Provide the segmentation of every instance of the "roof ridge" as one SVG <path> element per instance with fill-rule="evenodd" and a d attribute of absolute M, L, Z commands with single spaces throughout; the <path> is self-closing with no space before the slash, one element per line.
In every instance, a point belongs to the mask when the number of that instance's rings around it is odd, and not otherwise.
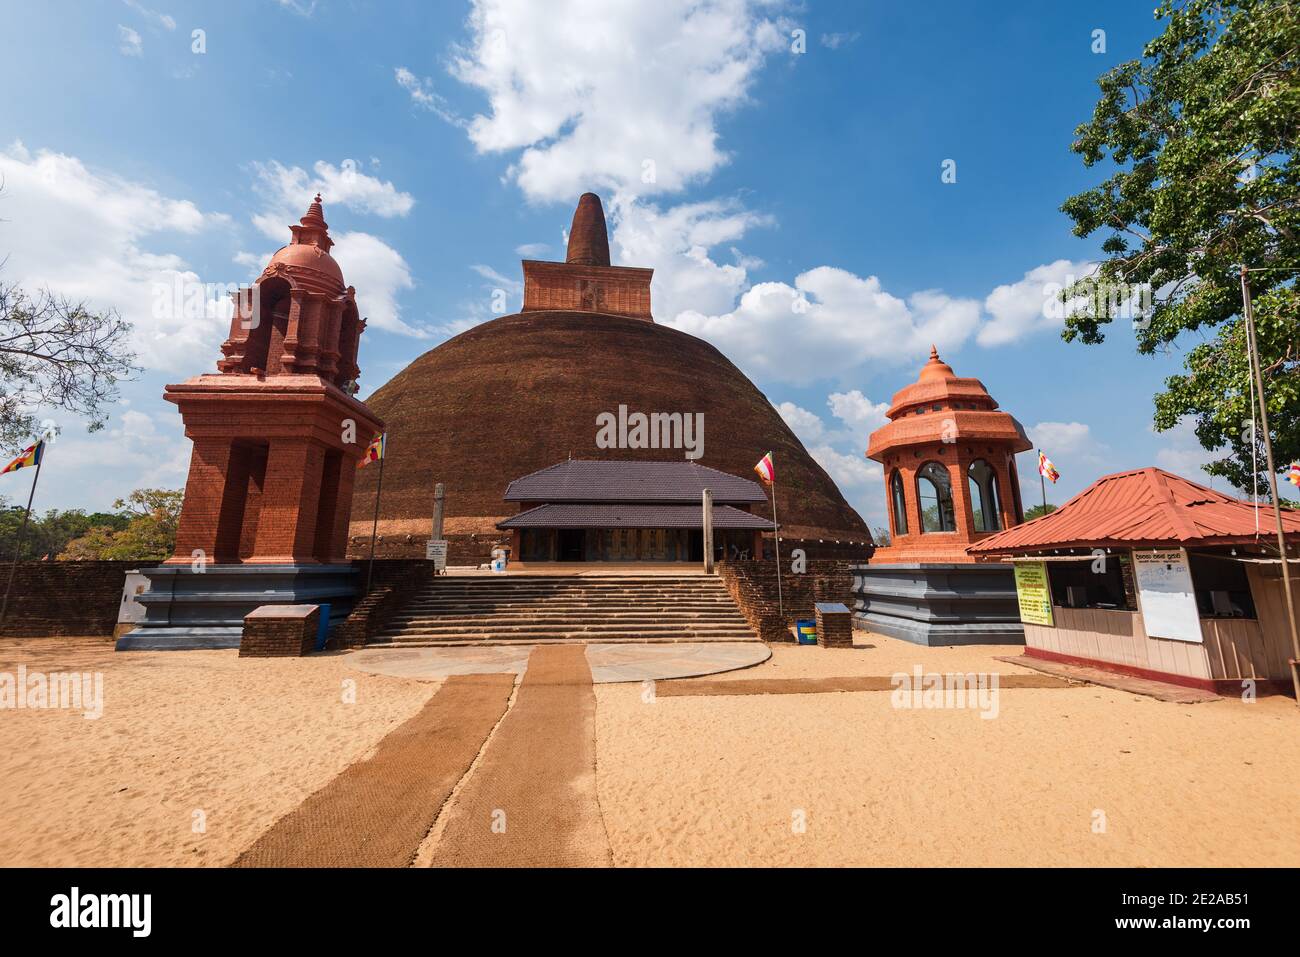
<path fill-rule="evenodd" d="M 1202 536 L 1184 512 L 1182 507 L 1175 499 L 1169 484 L 1169 478 L 1181 478 L 1153 466 L 1144 469 L 1150 487 L 1159 500 L 1164 504 L 1176 529 L 1181 533 L 1179 537 L 1186 540 L 1193 540 Z"/>

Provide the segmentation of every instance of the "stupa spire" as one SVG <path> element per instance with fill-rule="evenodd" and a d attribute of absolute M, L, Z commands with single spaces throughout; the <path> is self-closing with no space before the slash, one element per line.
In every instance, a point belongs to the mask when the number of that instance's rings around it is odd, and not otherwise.
<path fill-rule="evenodd" d="M 328 225 L 323 215 L 322 198 L 318 191 L 304 216 L 300 219 L 299 224 L 290 226 L 293 236 L 290 244 L 307 244 L 314 245 L 327 253 L 334 243 L 328 234 Z"/>
<path fill-rule="evenodd" d="M 610 266 L 610 257 L 606 223 L 600 198 L 595 193 L 587 192 L 580 197 L 570 229 L 566 262 L 570 264 Z"/>

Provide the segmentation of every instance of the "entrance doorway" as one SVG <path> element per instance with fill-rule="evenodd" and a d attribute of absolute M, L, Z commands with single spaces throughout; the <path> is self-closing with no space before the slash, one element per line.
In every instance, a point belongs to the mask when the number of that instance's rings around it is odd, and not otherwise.
<path fill-rule="evenodd" d="M 562 562 L 579 562 L 585 560 L 585 529 L 561 529 L 557 531 L 558 560 Z"/>

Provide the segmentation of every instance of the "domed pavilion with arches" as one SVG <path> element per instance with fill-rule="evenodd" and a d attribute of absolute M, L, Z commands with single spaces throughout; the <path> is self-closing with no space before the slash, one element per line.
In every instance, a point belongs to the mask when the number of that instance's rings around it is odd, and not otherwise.
<path fill-rule="evenodd" d="M 979 379 L 959 377 L 933 348 L 916 381 L 894 394 L 886 424 L 871 435 L 866 455 L 883 466 L 891 541 L 858 570 L 862 580 L 858 620 L 869 629 L 924 644 L 1023 642 L 1011 566 L 975 562 L 966 549 L 988 536 L 1024 521 L 1015 455 L 1033 447 L 1018 420 L 1000 408 Z"/>

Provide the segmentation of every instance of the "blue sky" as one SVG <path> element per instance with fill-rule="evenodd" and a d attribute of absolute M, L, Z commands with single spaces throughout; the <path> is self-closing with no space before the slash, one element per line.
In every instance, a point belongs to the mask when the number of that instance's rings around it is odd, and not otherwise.
<path fill-rule="evenodd" d="M 491 317 L 496 289 L 518 310 L 521 258 L 559 258 L 577 194 L 592 188 L 605 198 L 616 262 L 654 267 L 656 319 L 712 340 L 761 387 L 872 525 L 885 522 L 881 472 L 861 455 L 892 394 L 913 379 L 933 340 L 960 375 L 976 375 L 1048 451 L 1064 476 L 1049 497 L 1059 503 L 1103 473 L 1155 463 L 1201 480 L 1205 454 L 1187 428 L 1154 435 L 1151 398 L 1181 356 L 1137 357 L 1125 322 L 1104 346 L 1066 345 L 1042 310 L 1045 284 L 1082 271 L 1098 246 L 1071 236 L 1061 201 L 1102 177 L 1069 151 L 1072 128 L 1091 114 L 1098 74 L 1132 56 L 1159 30 L 1147 3 L 931 2 L 927 4 L 675 0 L 647 3 L 499 0 L 458 3 L 250 0 L 218 5 L 152 0 L 57 2 L 9 5 L 0 83 L 9 92 L 0 121 L 0 255 L 9 255 L 0 279 L 53 288 L 118 310 L 134 323 L 145 374 L 127 386 L 106 430 L 92 435 L 63 416 L 36 506 L 101 508 L 140 485 L 182 487 L 189 451 L 175 410 L 161 399 L 163 384 L 213 370 L 226 324 L 220 315 L 159 314 L 158 291 L 175 283 L 249 283 L 320 188 L 340 263 L 370 322 L 361 354 L 363 396 L 446 337 Z M 1020 458 L 1027 505 L 1039 499 L 1031 452 Z M 956 161 L 956 183 L 941 182 L 943 161 Z M 16 480 L 0 494 L 19 499 L 27 484 Z M 1097 29 L 1105 30 L 1105 52 L 1092 52 Z"/>

